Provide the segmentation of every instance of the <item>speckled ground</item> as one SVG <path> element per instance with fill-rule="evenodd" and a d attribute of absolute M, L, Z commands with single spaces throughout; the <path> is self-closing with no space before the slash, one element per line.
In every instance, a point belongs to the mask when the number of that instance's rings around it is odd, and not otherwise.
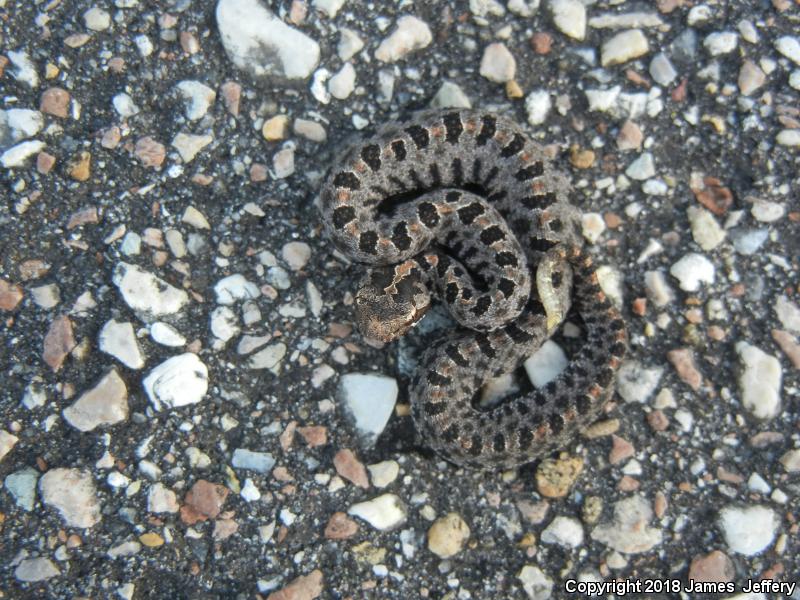
<path fill-rule="evenodd" d="M 31 4 L 0 0 L 0 365 L 0 598 L 568 598 L 567 582 L 673 580 L 730 583 L 719 597 L 736 597 L 749 580 L 798 581 L 800 282 L 798 171 L 800 145 L 798 4 L 790 2 L 578 2 L 573 0 L 371 3 L 322 1 L 271 3 L 275 31 L 297 30 L 236 63 L 236 48 L 224 48 L 215 3 L 64 0 Z M 405 392 L 415 341 L 372 349 L 352 330 L 352 292 L 360 273 L 323 239 L 313 200 L 330 159 L 350 137 L 431 104 L 491 108 L 523 122 L 574 182 L 574 202 L 587 214 L 583 231 L 631 327 L 631 354 L 608 415 L 561 455 L 506 473 L 465 472 L 435 458 L 414 435 Z M 376 410 L 391 418 L 373 444 L 346 375 L 368 373 Z M 696 593 L 643 589 L 632 597 L 696 597 Z M 167 371 L 175 386 L 147 386 L 154 369 Z M 142 276 L 127 294 L 119 279 L 137 265 Z M 414 49 L 393 44 L 396 27 L 406 28 Z M 253 0 L 222 0 L 223 8 L 252 7 Z M 430 322 L 414 334 L 417 345 L 433 328 Z M 242 18 L 233 45 L 249 36 Z M 786 590 L 741 598 L 780 598 Z M 557 337 L 568 353 L 575 341 Z"/>

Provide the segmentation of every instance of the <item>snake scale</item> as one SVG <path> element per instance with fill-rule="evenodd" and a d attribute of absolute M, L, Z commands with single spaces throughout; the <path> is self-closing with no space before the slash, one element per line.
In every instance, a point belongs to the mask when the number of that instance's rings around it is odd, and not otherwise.
<path fill-rule="evenodd" d="M 544 153 L 513 121 L 484 111 L 451 110 L 422 112 L 409 121 L 386 124 L 371 138 L 349 147 L 333 164 L 320 191 L 321 214 L 329 237 L 335 246 L 353 260 L 370 265 L 355 297 L 357 325 L 364 336 L 386 342 L 401 336 L 423 316 L 431 304 L 432 294 L 444 303 L 459 326 L 426 349 L 409 387 L 413 419 L 423 441 L 453 463 L 476 468 L 511 467 L 526 463 L 567 443 L 578 431 L 596 419 L 613 390 L 615 374 L 626 351 L 627 337 L 624 321 L 600 288 L 591 258 L 581 249 L 580 212 L 568 200 L 569 186 L 565 178 L 551 167 Z M 572 307 L 584 325 L 584 342 L 562 374 L 542 388 L 507 399 L 486 410 L 475 406 L 474 400 L 489 379 L 514 370 L 552 335 Z"/>

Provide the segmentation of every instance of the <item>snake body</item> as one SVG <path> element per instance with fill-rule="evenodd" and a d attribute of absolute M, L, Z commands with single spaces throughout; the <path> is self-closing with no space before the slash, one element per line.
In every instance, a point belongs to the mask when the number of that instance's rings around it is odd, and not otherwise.
<path fill-rule="evenodd" d="M 386 342 L 402 334 L 428 310 L 432 289 L 460 325 L 425 351 L 409 388 L 415 426 L 427 444 L 455 463 L 477 468 L 508 467 L 526 463 L 564 444 L 598 416 L 613 389 L 615 373 L 626 350 L 626 328 L 619 313 L 600 290 L 591 258 L 581 249 L 580 212 L 568 202 L 569 185 L 563 175 L 552 169 L 542 149 L 509 119 L 482 111 L 447 110 L 421 113 L 411 121 L 388 124 L 369 139 L 351 146 L 335 161 L 320 191 L 320 208 L 327 232 L 334 245 L 353 260 L 372 265 L 356 296 L 357 323 L 363 334 Z M 572 304 L 585 327 L 585 341 L 564 372 L 544 388 L 507 400 L 485 411 L 472 403 L 488 379 L 513 370 L 538 349 L 564 319 Z"/>

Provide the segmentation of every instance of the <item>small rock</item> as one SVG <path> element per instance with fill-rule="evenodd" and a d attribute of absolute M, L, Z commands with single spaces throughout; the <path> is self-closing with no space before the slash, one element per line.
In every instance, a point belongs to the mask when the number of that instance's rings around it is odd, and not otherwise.
<path fill-rule="evenodd" d="M 775 47 L 778 52 L 796 64 L 800 66 L 800 41 L 798 38 L 790 36 L 782 36 L 775 41 Z"/>
<path fill-rule="evenodd" d="M 325 528 L 324 533 L 325 538 L 335 540 L 347 539 L 358 533 L 358 524 L 354 521 L 348 518 L 346 514 L 341 512 L 337 512 L 332 515 Z"/>
<path fill-rule="evenodd" d="M 100 350 L 114 357 L 131 369 L 141 369 L 145 363 L 138 344 L 132 323 L 128 322 L 118 322 L 112 319 L 105 323 L 99 334 L 98 341 Z"/>
<path fill-rule="evenodd" d="M 641 147 L 644 136 L 639 126 L 632 121 L 628 120 L 621 127 L 616 139 L 618 149 L 622 151 L 637 149 Z"/>
<path fill-rule="evenodd" d="M 112 104 L 119 115 L 124 118 L 129 118 L 139 113 L 140 111 L 139 107 L 135 104 L 131 96 L 126 93 L 118 93 L 112 100 Z"/>
<path fill-rule="evenodd" d="M 282 114 L 281 115 L 277 115 L 267 120 L 262 127 L 262 136 L 268 141 L 277 141 L 285 139 L 288 135 L 289 127 L 289 116 Z"/>
<path fill-rule="evenodd" d="M 286 345 L 282 343 L 277 343 L 268 346 L 251 356 L 248 363 L 249 368 L 254 370 L 267 369 L 277 375 L 280 371 L 281 367 L 281 363 L 287 351 Z"/>
<path fill-rule="evenodd" d="M 796 129 L 785 129 L 780 131 L 776 137 L 776 142 L 781 145 L 791 147 L 800 147 L 800 130 Z"/>
<path fill-rule="evenodd" d="M 350 373 L 342 376 L 339 381 L 338 397 L 354 420 L 357 430 L 366 437 L 369 444 L 373 443 L 385 427 L 394 409 L 399 389 L 395 379 L 369 373 Z"/>
<path fill-rule="evenodd" d="M 224 278 L 217 282 L 214 287 L 217 303 L 225 305 L 231 305 L 238 301 L 258 298 L 261 294 L 260 290 L 257 285 L 249 281 L 241 274 L 237 273 Z"/>
<path fill-rule="evenodd" d="M 692 350 L 688 348 L 682 348 L 669 351 L 667 355 L 668 360 L 673 364 L 680 378 L 694 390 L 698 390 L 702 383 L 702 374 L 697 370 Z"/>
<path fill-rule="evenodd" d="M 223 45 L 231 61 L 238 67 L 254 77 L 270 80 L 306 80 L 318 65 L 320 56 L 320 48 L 318 43 L 300 31 L 289 26 L 258 0 L 219 0 L 216 9 L 216 19 Z"/>
<path fill-rule="evenodd" d="M 16 504 L 22 509 L 30 512 L 34 509 L 36 497 L 36 485 L 39 478 L 39 472 L 29 466 L 19 471 L 9 474 L 5 479 L 4 486 L 13 497 Z"/>
<path fill-rule="evenodd" d="M 383 40 L 375 52 L 375 58 L 384 63 L 392 63 L 400 60 L 413 51 L 427 47 L 433 40 L 429 25 L 415 16 L 406 15 L 399 18 L 393 32 Z"/>
<path fill-rule="evenodd" d="M 505 83 L 513 80 L 516 73 L 516 62 L 513 56 L 504 44 L 496 42 L 488 45 L 484 51 L 480 65 L 480 75 L 496 83 Z"/>
<path fill-rule="evenodd" d="M 547 498 L 561 498 L 567 495 L 582 471 L 583 467 L 583 459 L 579 457 L 566 456 L 558 459 L 546 459 L 541 461 L 536 471 L 536 481 L 537 489 L 541 495 Z"/>
<path fill-rule="evenodd" d="M 148 512 L 155 513 L 177 513 L 180 507 L 175 492 L 160 483 L 156 483 L 152 485 L 148 494 Z"/>
<path fill-rule="evenodd" d="M 0 461 L 10 452 L 19 440 L 18 437 L 4 430 L 0 430 Z"/>
<path fill-rule="evenodd" d="M 281 150 L 273 156 L 273 165 L 275 177 L 279 179 L 285 178 L 291 176 L 295 171 L 295 156 L 294 149 L 290 147 Z"/>
<path fill-rule="evenodd" d="M 190 120 L 198 120 L 205 116 L 209 109 L 213 104 L 216 98 L 216 92 L 212 89 L 198 81 L 192 80 L 185 80 L 178 83 L 176 87 L 184 103 L 186 117 Z"/>
<path fill-rule="evenodd" d="M 553 0 L 550 5 L 555 26 L 564 34 L 574 39 L 581 41 L 585 38 L 587 20 L 586 15 L 586 9 L 584 4 L 578 0 Z"/>
<path fill-rule="evenodd" d="M 24 582 L 35 582 L 44 581 L 53 577 L 60 575 L 59 569 L 48 559 L 44 557 L 25 559 L 21 561 L 14 571 L 14 575 L 17 580 Z"/>
<path fill-rule="evenodd" d="M 541 542 L 545 544 L 555 544 L 567 548 L 577 548 L 582 545 L 584 536 L 583 528 L 580 522 L 576 519 L 563 516 L 557 516 L 547 527 L 541 534 Z"/>
<path fill-rule="evenodd" d="M 356 74 L 354 67 L 350 62 L 346 62 L 337 73 L 332 76 L 328 82 L 328 87 L 330 92 L 333 97 L 342 100 L 348 98 L 355 88 Z"/>
<path fill-rule="evenodd" d="M 11 147 L 0 155 L 0 164 L 6 168 L 14 168 L 23 167 L 31 156 L 35 155 L 43 150 L 45 146 L 44 142 L 37 140 L 26 141 Z"/>
<path fill-rule="evenodd" d="M 60 315 L 53 320 L 44 339 L 43 361 L 55 372 L 59 370 L 67 356 L 76 347 L 76 342 L 73 336 L 73 329 L 71 320 L 65 315 Z"/>
<path fill-rule="evenodd" d="M 531 45 L 535 53 L 541 55 L 546 55 L 550 53 L 552 47 L 553 39 L 549 33 L 545 32 L 535 32 L 531 38 Z"/>
<path fill-rule="evenodd" d="M 69 115 L 69 107 L 71 99 L 70 94 L 64 89 L 57 87 L 51 87 L 42 94 L 40 102 L 40 110 L 45 113 L 62 118 L 67 118 Z"/>
<path fill-rule="evenodd" d="M 434 108 L 472 108 L 471 101 L 462 88 L 455 83 L 448 81 L 444 81 L 431 102 L 431 106 Z"/>
<path fill-rule="evenodd" d="M 517 577 L 520 581 L 527 596 L 532 600 L 547 600 L 551 598 L 554 582 L 539 567 L 530 565 L 524 565 Z"/>
<path fill-rule="evenodd" d="M 163 408 L 170 409 L 200 402 L 206 394 L 208 387 L 208 373 L 206 365 L 194 353 L 185 353 L 166 360 L 152 370 L 141 382 L 155 410 L 159 411 Z"/>
<path fill-rule="evenodd" d="M 139 542 L 146 547 L 161 547 L 164 543 L 164 538 L 158 534 L 154 532 L 148 532 L 139 536 Z"/>
<path fill-rule="evenodd" d="M 677 73 L 667 55 L 662 52 L 660 52 L 655 55 L 650 64 L 649 69 L 650 74 L 654 81 L 660 85 L 666 87 L 670 85 L 677 77 Z"/>
<path fill-rule="evenodd" d="M 151 338 L 157 343 L 170 347 L 179 347 L 186 344 L 186 339 L 177 330 L 167 323 L 161 322 L 156 322 L 150 326 L 149 331 Z"/>
<path fill-rule="evenodd" d="M 306 427 L 298 427 L 297 431 L 304 440 L 308 446 L 312 448 L 327 445 L 327 428 L 323 426 L 308 426 Z"/>
<path fill-rule="evenodd" d="M 626 175 L 631 178 L 637 180 L 644 180 L 654 176 L 655 174 L 655 168 L 652 154 L 650 152 L 646 152 L 641 155 L 629 165 L 625 172 Z"/>
<path fill-rule="evenodd" d="M 751 211 L 752 216 L 758 221 L 769 223 L 780 220 L 785 215 L 785 208 L 781 203 L 766 201 L 768 200 L 757 199 L 753 204 Z"/>
<path fill-rule="evenodd" d="M 717 549 L 707 554 L 694 557 L 689 568 L 688 578 L 697 582 L 705 583 L 722 582 L 732 582 L 735 578 L 735 568 L 730 558 L 725 554 Z"/>
<path fill-rule="evenodd" d="M 56 468 L 46 472 L 39 480 L 39 491 L 43 502 L 59 511 L 61 517 L 67 526 L 79 528 L 90 528 L 101 520 L 101 507 L 98 500 L 91 474 L 78 469 Z"/>
<path fill-rule="evenodd" d="M 646 54 L 649 50 L 648 40 L 644 34 L 640 29 L 633 29 L 616 34 L 602 45 L 601 52 L 601 63 L 603 67 L 620 64 Z"/>
<path fill-rule="evenodd" d="M 239 83 L 232 81 L 228 81 L 223 84 L 220 89 L 225 107 L 230 114 L 235 117 L 239 116 L 240 101 L 242 89 L 241 85 Z"/>
<path fill-rule="evenodd" d="M 459 513 L 451 512 L 446 515 L 436 520 L 432 525 L 428 531 L 427 536 L 428 547 L 431 552 L 442 558 L 449 558 L 461 552 L 470 535 L 470 529 Z"/>
<path fill-rule="evenodd" d="M 90 178 L 91 172 L 91 154 L 86 151 L 81 151 L 70 161 L 67 167 L 69 176 L 74 180 L 82 182 L 86 181 Z"/>
<path fill-rule="evenodd" d="M 84 21 L 87 28 L 93 31 L 103 31 L 109 28 L 111 24 L 111 15 L 106 11 L 97 7 L 92 7 L 83 14 Z"/>
<path fill-rule="evenodd" d="M 186 207 L 181 218 L 181 221 L 190 225 L 198 229 L 210 229 L 210 224 L 203 214 L 193 206 L 190 205 Z"/>
<path fill-rule="evenodd" d="M 653 513 L 650 503 L 639 494 L 617 501 L 614 507 L 614 519 L 598 526 L 591 533 L 592 539 L 600 542 L 619 552 L 627 554 L 639 554 L 647 551 L 662 542 L 662 533 L 659 529 L 649 526 Z"/>
<path fill-rule="evenodd" d="M 800 370 L 800 344 L 789 332 L 777 329 L 773 329 L 771 333 L 773 338 L 781 349 L 790 360 L 795 369 Z"/>
<path fill-rule="evenodd" d="M 363 49 L 364 43 L 359 36 L 357 32 L 348 28 L 343 27 L 339 28 L 340 38 L 337 47 L 337 53 L 340 59 L 344 62 L 348 61 Z"/>
<path fill-rule="evenodd" d="M 48 285 L 38 286 L 30 289 L 31 295 L 33 300 L 40 308 L 47 309 L 53 308 L 59 304 L 60 300 L 60 291 L 56 284 L 46 284 Z"/>
<path fill-rule="evenodd" d="M 789 473 L 793 473 L 800 472 L 800 449 L 794 449 L 788 451 L 781 456 L 780 461 L 784 468 Z"/>
<path fill-rule="evenodd" d="M 298 577 L 294 580 L 286 587 L 269 595 L 266 600 L 313 600 L 319 597 L 322 593 L 324 589 L 323 582 L 323 574 L 318 568 L 307 575 Z"/>
<path fill-rule="evenodd" d="M 738 81 L 739 88 L 742 94 L 746 96 L 751 94 L 763 86 L 766 81 L 766 75 L 756 63 L 750 60 L 745 60 L 739 72 Z"/>
<path fill-rule="evenodd" d="M 210 144 L 214 140 L 213 136 L 208 134 L 200 135 L 188 134 L 181 132 L 174 136 L 171 144 L 178 152 L 184 163 L 188 163 L 192 161 L 201 150 Z"/>
<path fill-rule="evenodd" d="M 220 513 L 230 490 L 224 486 L 200 479 L 196 482 L 185 496 L 183 505 L 180 509 L 181 520 L 188 525 L 192 525 L 198 522 L 216 518 Z"/>
<path fill-rule="evenodd" d="M 776 358 L 745 342 L 741 341 L 736 344 L 736 350 L 739 355 L 743 369 L 739 375 L 739 385 L 744 407 L 758 419 L 771 419 L 779 415 L 781 404 L 781 392 L 782 369 L 780 363 Z"/>
<path fill-rule="evenodd" d="M 134 154 L 144 167 L 150 167 L 157 169 L 161 167 L 166 155 L 166 151 L 165 146 L 148 135 L 137 140 L 134 149 Z"/>
<path fill-rule="evenodd" d="M 541 389 L 558 376 L 566 367 L 568 363 L 567 357 L 559 345 L 551 340 L 546 340 L 535 353 L 524 362 L 524 367 L 528 377 L 535 387 Z"/>
<path fill-rule="evenodd" d="M 368 471 L 369 470 L 372 485 L 379 488 L 384 488 L 393 482 L 397 477 L 399 473 L 399 464 L 393 460 L 388 460 L 367 466 Z"/>
<path fill-rule="evenodd" d="M 720 513 L 718 523 L 728 546 L 733 551 L 746 556 L 756 555 L 766 549 L 772 544 L 779 525 L 779 519 L 773 510 L 767 507 L 758 505 L 744 506 L 727 506 Z"/>
<path fill-rule="evenodd" d="M 0 310 L 7 311 L 13 311 L 25 296 L 23 290 L 19 285 L 12 284 L 4 279 L 0 279 Z"/>
<path fill-rule="evenodd" d="M 343 449 L 338 451 L 333 460 L 334 467 L 339 475 L 345 479 L 364 489 L 369 489 L 369 482 L 366 470 L 364 466 L 350 449 Z"/>
<path fill-rule="evenodd" d="M 234 468 L 250 470 L 262 474 L 269 474 L 274 466 L 276 462 L 272 454 L 263 452 L 252 451 L 246 449 L 238 448 L 234 451 L 231 463 Z"/>
<path fill-rule="evenodd" d="M 287 242 L 282 249 L 282 258 L 292 270 L 297 271 L 304 268 L 311 256 L 311 249 L 309 245 L 304 242 Z"/>
<path fill-rule="evenodd" d="M 355 504 L 348 509 L 348 514 L 362 519 L 369 523 L 372 527 L 380 531 L 389 531 L 404 523 L 407 517 L 407 510 L 404 504 L 400 498 L 394 494 L 384 494 L 371 500 Z"/>
<path fill-rule="evenodd" d="M 595 244 L 606 229 L 606 225 L 602 215 L 598 213 L 584 213 L 582 216 L 582 233 L 585 239 L 590 243 Z"/>
<path fill-rule="evenodd" d="M 735 50 L 738 44 L 738 33 L 727 31 L 725 32 L 714 32 L 708 35 L 704 40 L 703 44 L 711 56 L 717 56 L 730 53 Z"/>
<path fill-rule="evenodd" d="M 113 282 L 119 289 L 126 303 L 135 311 L 141 311 L 150 315 L 157 316 L 177 313 L 188 301 L 188 294 L 183 290 L 174 287 L 168 283 L 136 265 L 121 262 L 114 268 Z"/>
<path fill-rule="evenodd" d="M 696 206 L 689 206 L 687 209 L 687 214 L 690 224 L 694 240 L 702 249 L 708 251 L 714 249 L 722 243 L 726 236 L 726 232 L 717 222 L 710 211 Z"/>
<path fill-rule="evenodd" d="M 128 415 L 127 387 L 115 368 L 112 368 L 92 389 L 86 392 L 74 403 L 63 410 L 63 416 L 68 423 L 77 429 L 84 432 L 91 431 L 100 426 L 111 425 L 126 420 Z"/>
<path fill-rule="evenodd" d="M 709 260 L 702 255 L 694 253 L 689 253 L 683 257 L 670 268 L 670 274 L 677 279 L 682 290 L 690 292 L 694 292 L 699 290 L 702 283 L 713 284 L 715 277 L 715 267 Z"/>
<path fill-rule="evenodd" d="M 546 90 L 534 90 L 525 98 L 525 108 L 527 116 L 527 120 L 530 125 L 535 126 L 543 124 L 546 120 L 552 105 L 550 92 Z"/>

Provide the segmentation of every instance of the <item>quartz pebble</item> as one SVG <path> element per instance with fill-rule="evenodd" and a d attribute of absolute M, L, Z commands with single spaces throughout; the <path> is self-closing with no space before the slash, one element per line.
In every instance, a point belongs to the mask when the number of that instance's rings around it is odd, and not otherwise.
<path fill-rule="evenodd" d="M 257 285 L 246 279 L 244 275 L 238 273 L 226 277 L 218 281 L 214 287 L 217 303 L 225 305 L 231 305 L 239 301 L 248 300 L 258 298 L 261 294 L 260 290 Z"/>
<path fill-rule="evenodd" d="M 39 491 L 43 502 L 56 509 L 67 526 L 79 528 L 90 528 L 101 520 L 101 507 L 97 497 L 91 474 L 78 469 L 56 468 L 46 472 L 39 480 Z"/>
<path fill-rule="evenodd" d="M 794 302 L 784 295 L 780 295 L 776 300 L 774 306 L 774 310 L 783 327 L 796 334 L 800 334 L 800 307 Z"/>
<path fill-rule="evenodd" d="M 524 362 L 524 367 L 528 377 L 536 388 L 541 389 L 558 376 L 567 367 L 568 361 L 566 356 L 560 346 L 551 340 L 546 340 L 535 353 Z"/>
<path fill-rule="evenodd" d="M 448 81 L 444 81 L 431 102 L 432 108 L 471 108 L 472 104 L 470 99 L 460 86 L 453 82 Z"/>
<path fill-rule="evenodd" d="M 789 36 L 782 36 L 775 41 L 775 47 L 778 52 L 796 64 L 800 66 L 800 38 Z"/>
<path fill-rule="evenodd" d="M 742 396 L 742 403 L 746 409 L 758 419 L 771 419 L 779 415 L 781 404 L 781 390 L 782 368 L 779 361 L 774 357 L 743 341 L 736 343 L 736 350 L 739 356 L 743 368 L 739 375 L 739 385 Z"/>
<path fill-rule="evenodd" d="M 375 58 L 384 63 L 392 63 L 400 60 L 413 51 L 427 47 L 433 40 L 432 34 L 428 25 L 416 16 L 406 15 L 399 18 L 393 32 L 383 40 L 375 52 Z"/>
<path fill-rule="evenodd" d="M 0 430 L 0 461 L 12 450 L 19 440 L 17 436 L 4 430 Z"/>
<path fill-rule="evenodd" d="M 554 581 L 549 577 L 537 566 L 529 565 L 524 565 L 517 576 L 521 583 L 525 592 L 530 600 L 547 600 L 551 598 L 554 585 Z"/>
<path fill-rule="evenodd" d="M 527 116 L 527 120 L 530 125 L 535 126 L 543 124 L 546 120 L 552 105 L 550 92 L 546 90 L 534 90 L 525 98 L 525 108 Z"/>
<path fill-rule="evenodd" d="M 648 40 L 644 34 L 640 29 L 632 29 L 617 34 L 608 40 L 602 45 L 601 52 L 601 62 L 602 66 L 610 66 L 624 63 L 647 53 L 649 50 Z"/>
<path fill-rule="evenodd" d="M 216 92 L 212 89 L 199 81 L 191 80 L 185 80 L 178 83 L 176 87 L 184 103 L 186 117 L 190 120 L 198 120 L 204 117 L 216 99 Z"/>
<path fill-rule="evenodd" d="M 287 351 L 286 345 L 282 343 L 274 343 L 250 356 L 248 363 L 249 368 L 256 370 L 265 369 L 269 370 L 276 375 L 280 373 L 282 361 Z"/>
<path fill-rule="evenodd" d="M 587 20 L 585 4 L 578 0 L 551 0 L 550 6 L 555 26 L 564 34 L 574 39 L 581 41 L 585 38 Z"/>
<path fill-rule="evenodd" d="M 773 510 L 767 507 L 758 505 L 750 506 L 728 506 L 720 511 L 718 523 L 728 546 L 733 551 L 746 556 L 750 556 L 760 553 L 772 544 L 779 525 L 778 517 Z"/>
<path fill-rule="evenodd" d="M 249 470 L 262 474 L 269 474 L 275 464 L 275 460 L 271 453 L 260 452 L 239 448 L 234 451 L 231 463 L 234 468 Z"/>
<path fill-rule="evenodd" d="M 707 258 L 702 255 L 694 253 L 689 253 L 673 264 L 670 270 L 670 274 L 678 280 L 681 289 L 685 291 L 692 292 L 698 291 L 703 283 L 708 284 L 713 284 L 715 277 L 715 267 Z"/>
<path fill-rule="evenodd" d="M 368 523 L 374 528 L 380 531 L 389 531 L 394 529 L 404 523 L 407 517 L 407 508 L 399 497 L 394 494 L 384 494 L 370 500 L 352 505 L 348 510 L 348 514 L 362 519 Z"/>
<path fill-rule="evenodd" d="M 427 535 L 428 547 L 431 552 L 442 558 L 449 558 L 461 552 L 470 535 L 470 530 L 467 524 L 459 514 L 454 512 L 451 512 L 446 515 L 436 520 L 429 529 Z"/>
<path fill-rule="evenodd" d="M 620 366 L 617 377 L 617 392 L 626 402 L 635 402 L 646 403 L 658 387 L 664 371 L 663 367 L 646 367 L 636 360 L 627 360 Z"/>
<path fill-rule="evenodd" d="M 306 242 L 288 242 L 283 247 L 281 253 L 283 259 L 293 271 L 297 271 L 303 269 L 308 262 L 311 256 L 311 248 Z"/>
<path fill-rule="evenodd" d="M 39 472 L 29 466 L 19 471 L 10 474 L 5 478 L 4 485 L 13 498 L 16 504 L 24 510 L 29 512 L 34 509 L 36 497 L 36 485 L 39 478 Z"/>
<path fill-rule="evenodd" d="M 155 342 L 165 346 L 174 347 L 178 347 L 182 346 L 186 343 L 186 339 L 174 327 L 161 321 L 151 324 L 149 330 L 150 335 Z"/>
<path fill-rule="evenodd" d="M 592 539 L 600 542 L 619 552 L 627 554 L 637 554 L 645 552 L 662 542 L 662 531 L 649 525 L 653 517 L 652 505 L 642 496 L 638 494 L 618 501 L 614 504 L 614 516 L 612 520 L 595 527 L 591 534 Z"/>
<path fill-rule="evenodd" d="M 350 62 L 346 62 L 340 69 L 340 70 L 329 79 L 328 86 L 330 92 L 333 97 L 342 100 L 348 98 L 355 88 L 356 76 L 356 70 Z"/>
<path fill-rule="evenodd" d="M 113 368 L 99 380 L 97 384 L 90 390 L 81 395 L 75 403 L 64 409 L 63 416 L 68 423 L 77 429 L 84 432 L 91 431 L 101 426 L 110 425 L 126 420 L 128 416 L 128 398 L 127 387 L 115 368 Z"/>
<path fill-rule="evenodd" d="M 738 85 L 742 94 L 746 96 L 751 94 L 763 86 L 766 81 L 766 76 L 762 69 L 754 62 L 750 60 L 745 60 L 740 69 L 738 79 Z"/>
<path fill-rule="evenodd" d="M 344 62 L 348 61 L 361 51 L 365 44 L 356 31 L 345 27 L 339 29 L 340 38 L 337 47 L 337 53 L 340 59 Z"/>
<path fill-rule="evenodd" d="M 143 379 L 142 384 L 149 399 L 155 410 L 170 409 L 200 402 L 204 397 L 208 389 L 208 372 L 206 366 L 195 353 L 185 353 L 168 359 L 157 366 Z"/>
<path fill-rule="evenodd" d="M 354 420 L 356 428 L 361 435 L 365 437 L 368 444 L 372 444 L 385 427 L 394 409 L 398 393 L 398 385 L 394 378 L 366 373 L 350 373 L 342 376 L 339 381 L 338 398 Z"/>
<path fill-rule="evenodd" d="M 370 475 L 370 479 L 373 485 L 378 488 L 384 488 L 391 484 L 398 476 L 400 468 L 398 463 L 392 459 L 367 466 Z"/>
<path fill-rule="evenodd" d="M 272 80 L 306 80 L 318 65 L 320 57 L 320 48 L 318 43 L 304 33 L 286 24 L 259 0 L 219 0 L 216 9 L 216 19 L 223 45 L 231 61 L 238 67 L 256 78 Z"/>
<path fill-rule="evenodd" d="M 717 56 L 729 53 L 736 49 L 738 42 L 738 35 L 734 32 L 713 32 L 704 39 L 703 44 L 711 56 Z"/>
<path fill-rule="evenodd" d="M 505 83 L 513 80 L 516 72 L 516 62 L 513 56 L 505 45 L 501 43 L 492 43 L 487 46 L 484 52 L 480 65 L 480 75 L 496 83 Z"/>
<path fill-rule="evenodd" d="M 135 335 L 132 323 L 128 322 L 119 322 L 112 319 L 105 323 L 98 337 L 98 343 L 100 350 L 114 357 L 126 366 L 132 369 L 141 369 L 145 363 Z"/>
<path fill-rule="evenodd" d="M 61 574 L 58 567 L 45 557 L 23 559 L 14 571 L 14 575 L 17 580 L 24 582 L 35 582 L 44 581 Z"/>
<path fill-rule="evenodd" d="M 541 535 L 541 539 L 542 543 L 559 545 L 566 548 L 576 548 L 582 546 L 584 535 L 583 528 L 580 522 L 576 519 L 570 517 L 558 516 L 545 528 Z"/>
<path fill-rule="evenodd" d="M 161 483 L 155 483 L 150 488 L 147 501 L 147 511 L 153 513 L 177 513 L 180 507 L 175 492 L 174 492 Z"/>
<path fill-rule="evenodd" d="M 209 145 L 215 139 L 209 134 L 198 135 L 179 132 L 174 137 L 171 144 L 177 151 L 184 163 L 188 163 L 192 161 L 202 149 Z"/>
<path fill-rule="evenodd" d="M 173 286 L 149 272 L 136 265 L 121 262 L 116 265 L 113 275 L 113 282 L 117 286 L 125 301 L 133 310 L 142 312 L 148 315 L 157 316 L 177 313 L 188 301 L 188 296 L 186 292 Z"/>
<path fill-rule="evenodd" d="M 694 240 L 702 249 L 707 251 L 712 250 L 719 246 L 724 240 L 726 236 L 725 230 L 719 225 L 711 212 L 703 208 L 695 206 L 688 206 L 687 213 Z"/>

